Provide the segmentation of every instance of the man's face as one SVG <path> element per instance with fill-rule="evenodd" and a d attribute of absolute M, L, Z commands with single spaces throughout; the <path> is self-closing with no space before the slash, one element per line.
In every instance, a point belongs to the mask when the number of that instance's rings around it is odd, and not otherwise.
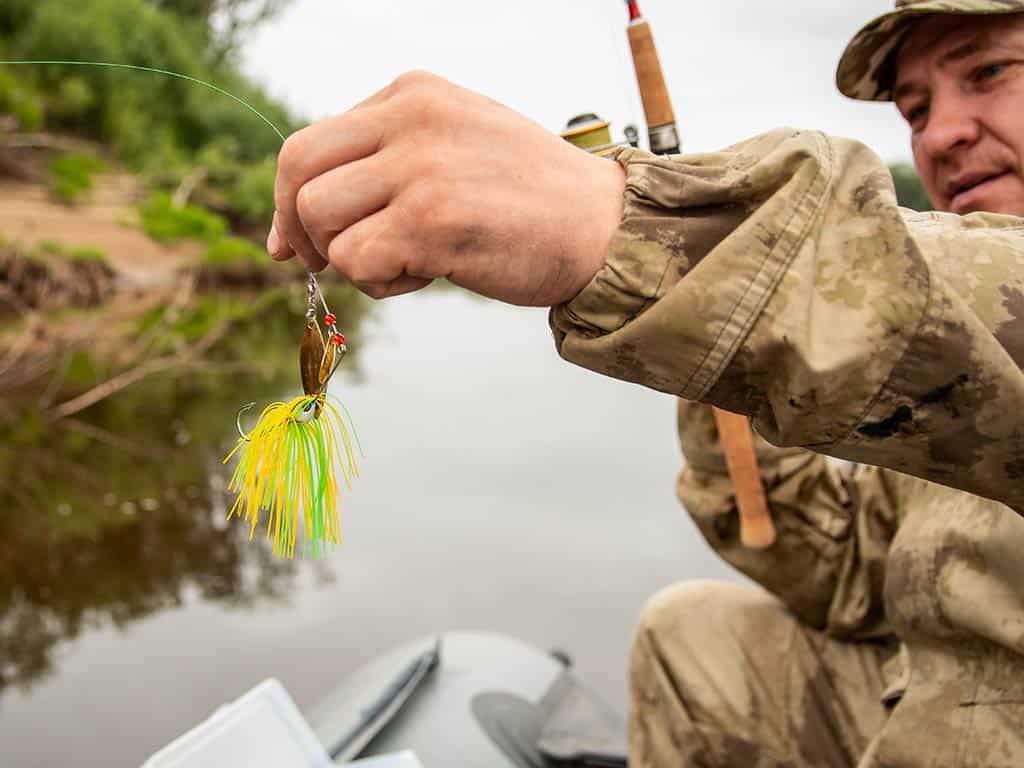
<path fill-rule="evenodd" d="M 935 208 L 960 214 L 983 211 L 1024 216 L 1024 15 L 997 16 L 935 16 L 918 23 L 900 51 L 893 99 L 911 128 L 914 162 Z"/>

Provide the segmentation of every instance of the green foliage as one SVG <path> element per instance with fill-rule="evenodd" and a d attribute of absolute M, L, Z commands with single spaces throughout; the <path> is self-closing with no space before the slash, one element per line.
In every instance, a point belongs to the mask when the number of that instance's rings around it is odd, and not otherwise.
<path fill-rule="evenodd" d="M 935 210 L 916 171 L 912 166 L 902 163 L 890 165 L 890 170 L 892 174 L 898 201 L 901 206 L 923 212 Z"/>
<path fill-rule="evenodd" d="M 67 153 L 58 156 L 51 161 L 48 168 L 47 185 L 51 196 L 62 202 L 70 204 L 77 202 L 82 196 L 93 188 L 93 174 L 107 169 L 106 163 L 96 156 L 83 153 Z"/>
<path fill-rule="evenodd" d="M 203 256 L 203 264 L 208 267 L 219 268 L 266 266 L 268 262 L 268 258 L 264 250 L 250 241 L 237 237 L 229 236 L 218 239 L 208 247 Z"/>
<path fill-rule="evenodd" d="M 196 199 L 212 199 L 229 207 L 237 197 L 245 209 L 240 216 L 262 221 L 271 203 L 257 201 L 254 196 L 267 188 L 264 169 L 253 178 L 247 171 L 252 164 L 262 168 L 279 150 L 280 139 L 261 118 L 231 98 L 195 83 L 164 75 L 121 69 L 52 65 L 0 69 L 0 112 L 14 115 L 26 131 L 43 126 L 93 139 L 110 146 L 120 161 L 137 170 L 160 173 L 159 185 L 170 186 L 199 164 L 209 171 Z M 214 84 L 250 104 L 287 134 L 295 124 L 282 105 L 272 101 L 261 88 L 247 80 L 225 52 L 243 30 L 281 8 L 280 0 L 93 0 L 83 5 L 63 0 L 0 0 L 0 53 L 10 58 L 108 61 L 171 71 Z"/>
<path fill-rule="evenodd" d="M 20 258 L 42 265 L 51 265 L 56 261 L 61 260 L 78 263 L 88 263 L 105 265 L 109 263 L 106 253 L 98 247 L 86 245 L 69 248 L 58 242 L 50 239 L 43 239 L 30 248 L 18 242 L 8 242 L 0 240 L 0 247 L 7 247 L 15 250 Z"/>
<path fill-rule="evenodd" d="M 162 192 L 156 192 L 142 205 L 140 210 L 143 228 L 153 239 L 166 243 L 171 243 L 186 239 L 194 239 L 212 242 L 224 237 L 228 228 L 224 218 L 196 206 L 186 205 L 179 208 L 174 206 L 170 195 Z"/>
<path fill-rule="evenodd" d="M 264 161 L 249 166 L 240 173 L 234 185 L 230 198 L 230 206 L 241 215 L 252 221 L 269 225 L 274 211 L 274 188 L 277 164 L 275 157 L 267 157 Z"/>
<path fill-rule="evenodd" d="M 196 341 L 210 332 L 218 322 L 225 320 L 232 315 L 231 305 L 210 296 L 200 296 L 194 307 L 180 315 L 169 329 L 172 334 L 188 342 Z"/>
<path fill-rule="evenodd" d="M 8 114 L 12 116 L 23 131 L 35 131 L 42 125 L 44 113 L 42 101 L 38 93 L 28 86 L 25 81 L 20 81 L 7 70 L 0 68 L 0 114 Z"/>
<path fill-rule="evenodd" d="M 44 239 L 37 244 L 37 251 L 39 256 L 61 256 L 63 253 L 63 248 L 61 244 L 56 241 L 49 239 Z"/>
<path fill-rule="evenodd" d="M 85 388 L 93 384 L 97 378 L 102 367 L 97 362 L 88 350 L 76 350 L 71 355 L 64 373 L 64 380 L 67 386 Z"/>
<path fill-rule="evenodd" d="M 108 263 L 106 255 L 102 249 L 88 246 L 71 249 L 68 254 L 70 260 L 81 263 L 86 262 L 104 264 Z"/>
<path fill-rule="evenodd" d="M 9 39 L 19 30 L 23 28 L 29 19 L 38 0 L 5 0 L 0 5 L 0 40 Z"/>
<path fill-rule="evenodd" d="M 56 99 L 51 102 L 50 108 L 51 114 L 68 121 L 83 119 L 95 105 L 97 97 L 92 85 L 84 78 L 80 76 L 71 76 L 60 83 Z"/>

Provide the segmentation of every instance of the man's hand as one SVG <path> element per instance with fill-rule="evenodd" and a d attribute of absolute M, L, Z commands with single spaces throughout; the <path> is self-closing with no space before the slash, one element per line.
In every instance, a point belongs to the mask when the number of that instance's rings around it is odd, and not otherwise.
<path fill-rule="evenodd" d="M 297 255 L 314 271 L 330 264 L 364 292 L 378 299 L 416 290 L 441 277 L 480 294 L 518 305 L 551 306 L 574 298 L 604 264 L 606 250 L 623 214 L 624 172 L 617 163 L 588 154 L 504 106 L 427 73 L 410 73 L 345 114 L 318 122 L 290 136 L 280 154 L 275 191 L 276 213 L 267 248 L 278 261 Z"/>

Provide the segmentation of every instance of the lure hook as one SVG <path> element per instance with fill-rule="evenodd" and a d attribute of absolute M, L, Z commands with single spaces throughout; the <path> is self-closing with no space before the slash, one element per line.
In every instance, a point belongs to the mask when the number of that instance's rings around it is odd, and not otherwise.
<path fill-rule="evenodd" d="M 236 415 L 236 426 L 241 439 L 247 442 L 250 441 L 250 437 L 243 430 L 241 424 L 241 418 L 242 414 L 251 409 L 257 404 L 252 402 L 239 409 Z"/>

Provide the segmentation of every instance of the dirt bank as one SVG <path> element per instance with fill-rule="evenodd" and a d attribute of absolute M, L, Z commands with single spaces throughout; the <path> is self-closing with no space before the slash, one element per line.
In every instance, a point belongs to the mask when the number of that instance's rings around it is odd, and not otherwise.
<path fill-rule="evenodd" d="M 24 252 L 30 252 L 47 243 L 53 243 L 67 251 L 83 248 L 98 249 L 115 272 L 122 289 L 145 289 L 170 284 L 180 269 L 198 261 L 203 246 L 194 242 L 167 247 L 150 239 L 137 225 L 137 206 L 143 191 L 134 176 L 114 174 L 96 178 L 96 187 L 87 202 L 72 206 L 53 203 L 41 185 L 0 178 L 0 237 L 13 242 Z"/>

